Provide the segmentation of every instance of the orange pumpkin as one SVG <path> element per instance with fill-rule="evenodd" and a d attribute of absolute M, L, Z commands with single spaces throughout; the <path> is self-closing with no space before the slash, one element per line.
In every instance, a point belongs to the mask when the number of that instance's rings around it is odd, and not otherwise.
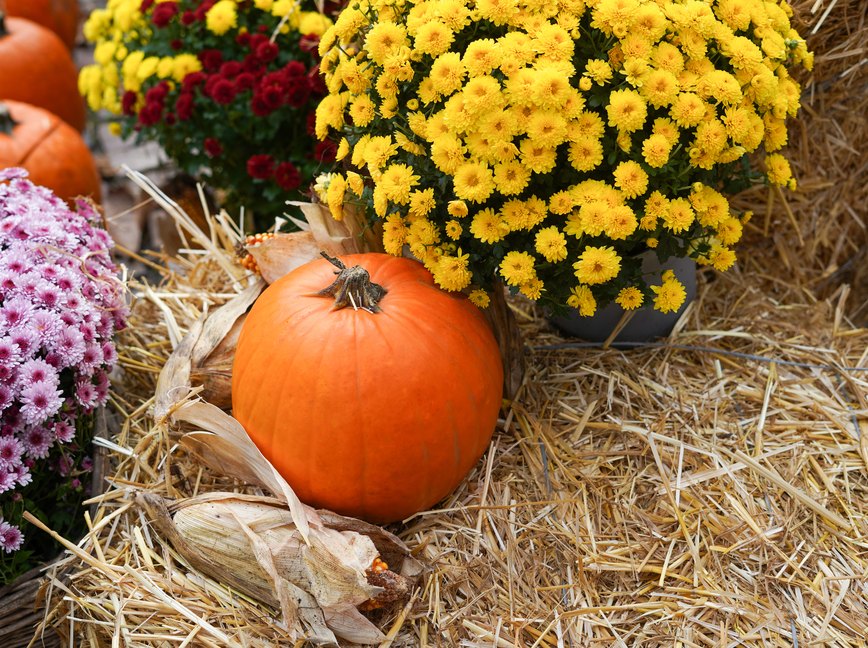
<path fill-rule="evenodd" d="M 53 114 L 40 108 L 9 100 L 0 101 L 0 168 L 18 166 L 28 169 L 32 183 L 47 187 L 60 197 L 68 201 L 77 196 L 88 196 L 99 202 L 101 194 L 100 178 L 92 155 L 80 134 Z"/>
<path fill-rule="evenodd" d="M 74 46 L 78 32 L 79 12 L 79 5 L 78 0 L 6 0 L 6 9 L 7 15 L 32 21 L 49 29 L 59 36 L 69 50 Z"/>
<path fill-rule="evenodd" d="M 69 52 L 57 35 L 45 28 L 28 20 L 0 16 L 0 99 L 11 99 L 43 108 L 57 115 L 78 131 L 84 130 L 86 117 L 84 101 L 78 92 L 77 71 Z"/>
<path fill-rule="evenodd" d="M 240 335 L 233 367 L 232 388 L 233 413 L 259 448 L 306 503 L 379 523 L 400 520 L 436 504 L 459 484 L 485 451 L 493 433 L 501 403 L 502 367 L 497 343 L 481 312 L 466 297 L 439 290 L 428 271 L 415 260 L 380 254 L 342 256 L 347 267 L 335 278 L 334 267 L 322 258 L 299 267 L 267 287 L 249 312 Z"/>

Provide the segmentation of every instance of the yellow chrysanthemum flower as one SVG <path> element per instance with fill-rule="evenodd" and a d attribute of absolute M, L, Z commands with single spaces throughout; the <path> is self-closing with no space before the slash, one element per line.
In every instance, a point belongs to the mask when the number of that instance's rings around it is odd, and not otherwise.
<path fill-rule="evenodd" d="M 503 258 L 499 266 L 499 272 L 508 285 L 517 286 L 528 282 L 536 276 L 535 267 L 535 261 L 532 255 L 526 252 L 510 251 Z"/>
<path fill-rule="evenodd" d="M 376 106 L 368 94 L 363 94 L 356 97 L 350 102 L 349 109 L 349 114 L 353 124 L 359 127 L 367 126 L 373 120 L 376 115 Z"/>
<path fill-rule="evenodd" d="M 651 285 L 651 290 L 655 293 L 654 302 L 654 308 L 662 313 L 677 312 L 684 303 L 686 296 L 686 290 L 682 283 L 675 278 L 674 274 L 671 270 L 663 273 L 663 283 L 659 286 Z"/>
<path fill-rule="evenodd" d="M 642 143 L 642 155 L 647 164 L 653 168 L 659 168 L 665 165 L 669 159 L 672 148 L 671 144 L 664 135 L 658 134 L 653 134 Z"/>
<path fill-rule="evenodd" d="M 680 233 L 687 230 L 691 226 L 695 220 L 695 213 L 689 201 L 684 198 L 675 198 L 668 202 L 667 209 L 662 216 L 665 227 L 675 233 Z"/>
<path fill-rule="evenodd" d="M 638 227 L 638 222 L 634 211 L 627 205 L 619 205 L 611 208 L 607 214 L 604 229 L 605 234 L 612 240 L 623 240 L 635 232 Z"/>
<path fill-rule="evenodd" d="M 462 62 L 459 54 L 454 52 L 446 52 L 435 59 L 431 66 L 429 77 L 434 91 L 442 95 L 449 95 L 462 87 L 464 78 L 466 71 Z"/>
<path fill-rule="evenodd" d="M 347 187 L 344 177 L 340 174 L 332 174 L 328 186 L 326 196 L 326 202 L 333 218 L 338 221 L 343 220 L 343 207 L 345 195 Z"/>
<path fill-rule="evenodd" d="M 459 221 L 453 219 L 446 222 L 444 229 L 447 237 L 452 240 L 456 240 L 460 237 L 463 232 L 463 227 Z"/>
<path fill-rule="evenodd" d="M 535 277 L 527 282 L 519 286 L 520 293 L 529 299 L 534 300 L 539 300 L 544 290 L 544 282 L 539 277 Z"/>
<path fill-rule="evenodd" d="M 388 199 L 400 205 L 405 205 L 410 202 L 410 190 L 414 187 L 419 184 L 419 176 L 414 173 L 412 167 L 400 163 L 396 164 L 390 164 L 383 173 L 377 183 Z"/>
<path fill-rule="evenodd" d="M 379 21 L 366 33 L 365 44 L 365 49 L 372 61 L 380 65 L 384 64 L 388 55 L 394 51 L 408 45 L 406 28 L 402 25 L 387 21 Z"/>
<path fill-rule="evenodd" d="M 462 58 L 462 62 L 468 73 L 471 77 L 486 75 L 499 66 L 502 59 L 502 54 L 498 47 L 498 43 L 491 39 L 477 39 L 468 44 Z"/>
<path fill-rule="evenodd" d="M 634 198 L 644 194 L 648 186 L 648 176 L 642 168 L 640 164 L 632 160 L 620 162 L 613 172 L 614 184 L 629 198 Z"/>
<path fill-rule="evenodd" d="M 647 114 L 647 106 L 640 94 L 633 90 L 617 90 L 610 93 L 609 103 L 606 107 L 608 118 L 608 124 L 626 132 L 632 132 L 640 129 L 644 125 Z"/>
<path fill-rule="evenodd" d="M 590 288 L 584 284 L 571 288 L 571 293 L 567 300 L 567 305 L 577 309 L 580 315 L 585 317 L 589 317 L 595 314 L 597 307 L 597 303 Z"/>
<path fill-rule="evenodd" d="M 709 259 L 714 268 L 720 271 L 726 271 L 735 263 L 736 259 L 735 252 L 729 248 L 719 245 L 713 245 L 709 255 Z"/>
<path fill-rule="evenodd" d="M 490 303 L 490 298 L 489 294 L 484 291 L 480 289 L 476 289 L 469 293 L 468 297 L 473 304 L 480 308 L 487 308 Z"/>
<path fill-rule="evenodd" d="M 391 214 L 383 221 L 383 242 L 385 251 L 389 254 L 396 256 L 400 256 L 407 237 L 407 229 L 402 217 L 396 214 Z"/>
<path fill-rule="evenodd" d="M 775 185 L 784 186 L 791 180 L 792 174 L 789 162 L 781 155 L 777 153 L 771 153 L 765 157 L 765 164 L 767 172 L 767 177 L 770 183 Z"/>
<path fill-rule="evenodd" d="M 458 218 L 463 218 L 467 216 L 469 212 L 467 204 L 461 200 L 453 200 L 448 202 L 447 209 L 449 215 Z"/>
<path fill-rule="evenodd" d="M 410 192 L 408 216 L 413 217 L 425 217 L 436 207 L 436 201 L 434 197 L 434 189 L 430 187 L 422 190 Z"/>
<path fill-rule="evenodd" d="M 621 269 L 620 257 L 612 246 L 587 246 L 582 253 L 577 262 L 573 264 L 575 275 L 581 283 L 591 285 L 604 283 L 617 276 Z"/>
<path fill-rule="evenodd" d="M 531 175 L 531 170 L 519 161 L 512 160 L 494 165 L 493 177 L 496 190 L 502 195 L 506 196 L 515 195 L 521 193 L 529 183 Z"/>
<path fill-rule="evenodd" d="M 475 4 L 480 17 L 490 21 L 496 25 L 502 25 L 506 24 L 518 14 L 518 4 L 517 0 L 477 0 Z"/>
<path fill-rule="evenodd" d="M 495 243 L 503 239 L 509 233 L 509 228 L 500 216 L 492 209 L 484 209 L 474 215 L 471 221 L 470 230 L 471 234 L 483 243 L 490 244 Z"/>
<path fill-rule="evenodd" d="M 625 310 L 634 310 L 640 308 L 644 300 L 644 296 L 640 290 L 634 286 L 629 286 L 620 290 L 615 300 L 615 302 Z"/>
<path fill-rule="evenodd" d="M 457 256 L 444 255 L 440 258 L 433 270 L 434 281 L 442 288 L 449 291 L 460 291 L 467 287 L 470 283 L 472 278 L 472 274 L 468 268 L 469 262 L 469 254 L 462 254 L 459 249 Z"/>
<path fill-rule="evenodd" d="M 702 122 L 706 114 L 706 106 L 702 100 L 697 94 L 689 92 L 681 92 L 672 103 L 670 110 L 670 115 L 677 124 L 682 127 L 692 127 L 697 125 Z"/>
<path fill-rule="evenodd" d="M 565 236 L 554 226 L 549 226 L 538 231 L 535 236 L 535 250 L 549 262 L 558 262 L 567 258 L 567 242 Z"/>
<path fill-rule="evenodd" d="M 415 35 L 414 40 L 414 47 L 419 52 L 433 56 L 438 56 L 444 52 L 448 51 L 454 39 L 454 33 L 444 23 L 437 21 L 431 21 L 421 26 Z"/>
<path fill-rule="evenodd" d="M 222 35 L 237 25 L 237 3 L 233 0 L 220 0 L 206 12 L 206 26 L 209 31 L 216 35 Z"/>

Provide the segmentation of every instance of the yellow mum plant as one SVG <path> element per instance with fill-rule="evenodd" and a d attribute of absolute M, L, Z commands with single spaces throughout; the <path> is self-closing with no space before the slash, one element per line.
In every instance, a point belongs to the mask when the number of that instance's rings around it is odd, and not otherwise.
<path fill-rule="evenodd" d="M 495 278 L 528 297 L 556 307 L 574 306 L 585 316 L 613 300 L 627 310 L 651 304 L 662 313 L 679 310 L 686 291 L 670 271 L 649 285 L 642 273 L 639 255 L 652 249 L 662 261 L 677 255 L 726 271 L 735 261 L 734 247 L 750 214 L 736 214 L 725 196 L 763 178 L 753 167 L 761 163 L 767 183 L 795 187 L 788 163 L 778 151 L 787 143 L 786 119 L 797 114 L 801 89 L 790 73 L 797 64 L 810 69 L 813 56 L 790 23 L 791 10 L 786 3 L 760 0 L 355 0 L 345 9 L 319 42 L 328 93 L 316 110 L 316 136 L 338 142 L 338 156 L 347 167 L 329 178 L 323 194 L 337 218 L 345 202 L 360 204 L 373 221 L 381 221 L 385 250 L 397 256 L 407 249 L 424 263 L 445 290 L 469 292 L 480 305 Z"/>

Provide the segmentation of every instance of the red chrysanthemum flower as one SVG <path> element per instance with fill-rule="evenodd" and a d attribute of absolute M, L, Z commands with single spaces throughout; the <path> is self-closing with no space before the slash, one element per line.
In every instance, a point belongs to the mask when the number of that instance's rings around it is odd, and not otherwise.
<path fill-rule="evenodd" d="M 276 184 L 283 189 L 287 191 L 291 191 L 299 187 L 301 183 L 301 174 L 294 164 L 290 162 L 281 162 L 276 168 L 274 174 L 274 179 Z"/>
<path fill-rule="evenodd" d="M 212 158 L 219 157 L 223 152 L 223 148 L 220 142 L 215 138 L 211 137 L 207 137 L 204 141 L 204 149 L 207 155 Z"/>
<path fill-rule="evenodd" d="M 267 179 L 273 175 L 275 166 L 272 156 L 267 154 L 258 154 L 250 157 L 247 162 L 246 169 L 249 176 L 255 179 Z"/>
<path fill-rule="evenodd" d="M 151 19 L 156 28 L 165 28 L 171 21 L 178 12 L 178 6 L 176 2 L 170 1 L 165 1 L 155 5 Z"/>

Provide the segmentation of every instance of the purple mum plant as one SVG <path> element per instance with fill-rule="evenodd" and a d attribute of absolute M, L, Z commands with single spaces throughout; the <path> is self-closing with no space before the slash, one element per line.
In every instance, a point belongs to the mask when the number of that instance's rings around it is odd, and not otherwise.
<path fill-rule="evenodd" d="M 91 419 L 93 411 L 108 400 L 109 374 L 117 360 L 113 335 L 127 324 L 124 289 L 109 253 L 113 241 L 101 225 L 101 216 L 91 201 L 78 200 L 74 210 L 47 189 L 32 184 L 23 169 L 0 169 L 0 558 L 21 549 L 25 542 L 18 515 L 40 499 L 27 493 L 43 472 L 50 473 L 53 482 L 62 483 L 66 490 L 81 491 L 81 478 L 92 464 L 77 434 L 83 420 Z M 9 569 L 2 569 L 0 583 L 9 576 Z"/>

